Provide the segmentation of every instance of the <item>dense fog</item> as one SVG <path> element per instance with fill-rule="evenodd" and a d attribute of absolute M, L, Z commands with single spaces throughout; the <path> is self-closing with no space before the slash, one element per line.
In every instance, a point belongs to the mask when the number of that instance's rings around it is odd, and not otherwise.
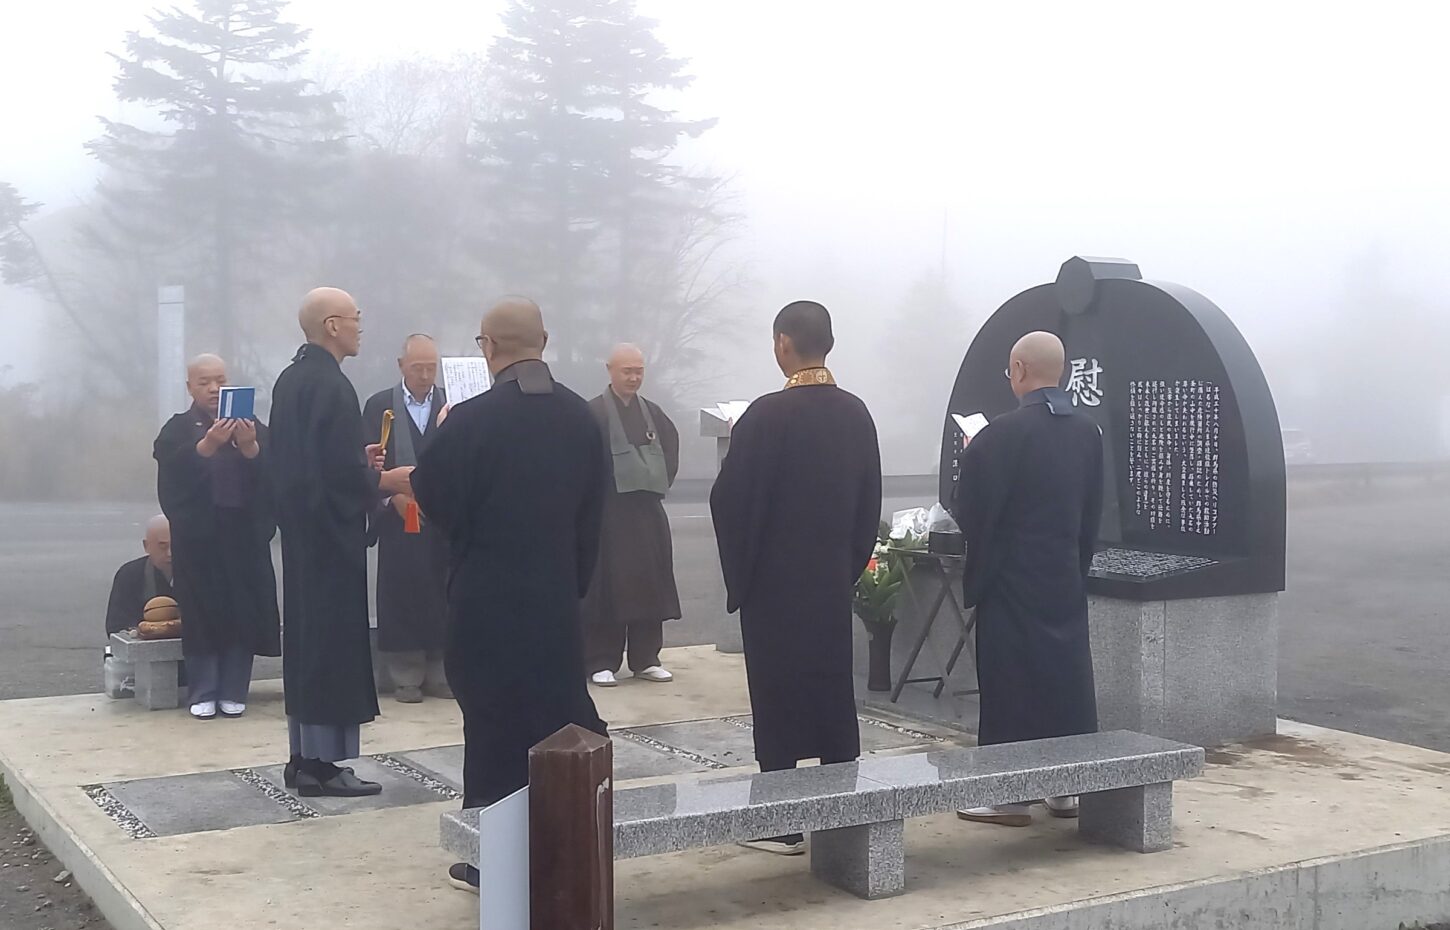
<path fill-rule="evenodd" d="M 1239 325 L 1264 366 L 1298 457 L 1314 461 L 1409 461 L 1450 456 L 1450 384 L 1438 359 L 1450 336 L 1443 295 L 1450 289 L 1450 138 L 1437 117 L 1450 66 L 1439 45 L 1450 15 L 1431 3 L 1313 4 L 1016 3 L 620 0 L 417 0 L 398 7 L 319 0 L 180 0 L 172 7 L 131 0 L 20 1 L 7 7 L 0 67 L 0 319 L 0 495 L 14 499 L 136 498 L 150 493 L 159 409 L 186 404 L 176 353 L 158 361 L 157 289 L 180 284 L 185 293 L 183 356 L 215 351 L 229 360 L 232 381 L 267 389 L 297 347 L 296 303 L 315 284 L 348 288 L 364 310 L 363 354 L 343 366 L 363 395 L 389 385 L 403 337 L 429 331 L 448 355 L 473 354 L 479 315 L 497 295 L 523 292 L 542 304 L 558 376 L 587 397 L 604 387 L 603 357 L 614 342 L 638 342 L 650 357 L 645 393 L 671 410 L 685 438 L 685 475 L 713 474 L 713 440 L 699 438 L 698 407 L 778 389 L 768 324 L 787 301 L 819 299 L 835 314 L 837 380 L 864 398 L 877 419 L 888 474 L 932 472 L 949 388 L 977 326 L 1017 291 L 1050 280 L 1071 255 L 1113 255 L 1209 296 Z"/>

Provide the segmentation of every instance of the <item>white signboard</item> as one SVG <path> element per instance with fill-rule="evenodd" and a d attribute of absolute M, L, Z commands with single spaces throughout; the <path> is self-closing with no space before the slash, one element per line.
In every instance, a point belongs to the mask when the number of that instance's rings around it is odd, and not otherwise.
<path fill-rule="evenodd" d="M 491 386 L 491 379 L 486 360 L 481 357 L 443 357 L 440 361 L 447 398 L 450 405 L 460 403 L 487 391 Z"/>
<path fill-rule="evenodd" d="M 494 804 L 480 810 L 479 821 L 480 922 L 480 930 L 530 930 L 530 910 L 529 789 L 525 787 Z"/>
<path fill-rule="evenodd" d="M 158 288 L 157 319 L 157 363 L 156 368 L 158 421 L 164 424 L 173 415 L 186 409 L 190 402 L 186 392 L 186 366 L 184 342 L 184 289 L 180 286 L 166 286 Z"/>

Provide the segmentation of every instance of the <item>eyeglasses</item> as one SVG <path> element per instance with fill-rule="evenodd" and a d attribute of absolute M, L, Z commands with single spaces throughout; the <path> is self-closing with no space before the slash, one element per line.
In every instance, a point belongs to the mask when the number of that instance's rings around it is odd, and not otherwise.
<path fill-rule="evenodd" d="M 360 324 L 361 320 L 361 310 L 354 315 L 351 316 L 338 314 L 325 317 L 323 322 L 325 323 L 332 320 L 347 320 Z"/>
<path fill-rule="evenodd" d="M 489 339 L 490 337 L 483 335 L 475 336 L 475 341 L 480 351 L 484 350 L 485 341 Z"/>
<path fill-rule="evenodd" d="M 1011 381 L 1012 378 L 1012 372 L 1010 366 L 1004 370 L 1004 377 Z"/>

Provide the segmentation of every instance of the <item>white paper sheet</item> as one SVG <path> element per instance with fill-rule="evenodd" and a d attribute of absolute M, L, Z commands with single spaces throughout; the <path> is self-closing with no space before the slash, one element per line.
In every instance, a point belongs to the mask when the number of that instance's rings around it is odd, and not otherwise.
<path fill-rule="evenodd" d="M 984 427 L 988 424 L 987 418 L 982 413 L 974 413 L 967 416 L 952 413 L 952 418 L 968 440 L 972 439 Z"/>
<path fill-rule="evenodd" d="M 717 407 L 720 412 L 721 417 L 726 420 L 732 425 L 737 422 L 752 402 L 748 401 L 729 401 L 718 404 Z"/>
<path fill-rule="evenodd" d="M 448 402 L 452 404 L 463 402 L 488 390 L 491 385 L 491 377 L 488 370 L 486 360 L 481 357 L 445 357 L 440 359 L 440 363 Z"/>

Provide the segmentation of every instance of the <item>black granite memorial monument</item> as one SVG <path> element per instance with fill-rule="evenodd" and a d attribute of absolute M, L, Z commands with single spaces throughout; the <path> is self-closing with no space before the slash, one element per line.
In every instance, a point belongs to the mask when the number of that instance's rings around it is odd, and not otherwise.
<path fill-rule="evenodd" d="M 1074 257 L 1063 264 L 1055 282 L 1034 287 L 1010 299 L 984 325 L 969 348 L 952 392 L 943 439 L 940 500 L 951 500 L 964 436 L 953 417 L 982 413 L 990 419 L 1017 406 L 1004 372 L 1013 343 L 1031 330 L 1057 333 L 1066 346 L 1068 365 L 1063 385 L 1077 406 L 1097 421 L 1105 436 L 1105 492 L 1099 551 L 1089 584 L 1090 593 L 1127 600 L 1148 601 L 1280 592 L 1285 584 L 1285 466 L 1278 418 L 1267 382 L 1248 344 L 1224 312 L 1201 294 L 1175 283 L 1143 281 L 1136 265 L 1124 260 Z"/>

